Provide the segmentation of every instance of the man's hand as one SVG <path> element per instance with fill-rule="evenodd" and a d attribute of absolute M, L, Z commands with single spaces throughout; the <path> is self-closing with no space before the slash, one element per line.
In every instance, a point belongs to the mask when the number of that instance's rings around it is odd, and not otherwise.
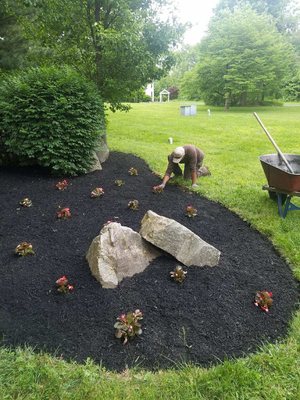
<path fill-rule="evenodd" d="M 154 186 L 154 189 L 159 188 L 164 189 L 165 188 L 165 184 L 163 183 L 159 184 L 161 185 Z"/>

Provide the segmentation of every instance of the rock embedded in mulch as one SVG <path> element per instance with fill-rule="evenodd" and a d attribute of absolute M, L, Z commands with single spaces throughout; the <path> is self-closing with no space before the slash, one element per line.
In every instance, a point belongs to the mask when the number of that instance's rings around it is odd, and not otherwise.
<path fill-rule="evenodd" d="M 161 216 L 150 210 L 149 209 L 142 220 L 140 233 L 143 238 L 159 248 L 174 256 L 180 262 L 187 266 L 210 266 L 212 267 L 218 265 L 220 257 L 220 251 L 203 240 L 189 229 L 173 219 Z"/>
<path fill-rule="evenodd" d="M 119 223 L 115 222 L 111 222 L 104 226 L 99 234 L 92 242 L 88 250 L 86 257 L 92 274 L 101 284 L 103 288 L 114 288 L 126 277 L 130 277 L 145 270 L 152 260 L 159 256 L 160 252 L 142 238 L 140 234 L 128 227 L 123 226 Z"/>

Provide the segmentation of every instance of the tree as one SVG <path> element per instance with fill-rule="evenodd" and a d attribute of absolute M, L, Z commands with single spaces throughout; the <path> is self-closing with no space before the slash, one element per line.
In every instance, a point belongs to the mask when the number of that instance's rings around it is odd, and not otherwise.
<path fill-rule="evenodd" d="M 294 61 L 294 56 L 292 47 L 277 30 L 272 20 L 267 15 L 260 15 L 248 7 L 241 7 L 232 12 L 224 11 L 220 17 L 215 17 L 211 22 L 208 35 L 201 43 L 201 61 L 198 67 L 198 76 L 200 89 L 207 103 L 218 105 L 224 104 L 226 109 L 232 104 L 237 105 L 243 105 L 257 103 L 263 101 L 265 96 L 278 94 L 280 85 L 284 78 L 289 75 L 289 71 Z"/>
<path fill-rule="evenodd" d="M 166 89 L 170 89 L 173 87 L 178 88 L 179 97 L 181 97 L 181 82 L 185 74 L 192 70 L 195 66 L 198 60 L 199 52 L 198 45 L 194 46 L 189 46 L 187 45 L 178 51 L 178 50 L 173 53 L 175 64 L 171 69 L 168 75 L 164 77 L 155 83 L 155 88 L 156 96 L 158 96 L 161 90 Z"/>
<path fill-rule="evenodd" d="M 31 15 L 21 19 L 25 31 L 28 37 L 36 42 L 36 49 L 42 48 L 43 52 L 37 51 L 34 59 L 35 63 L 68 64 L 96 82 L 103 99 L 111 104 L 112 108 L 121 107 L 121 101 L 153 79 L 159 79 L 171 67 L 173 60 L 170 50 L 183 32 L 183 27 L 174 20 L 161 21 L 157 15 L 158 7 L 165 4 L 167 0 L 29 0 L 23 1 L 17 0 L 18 6 L 24 8 L 24 4 L 35 12 Z"/>
<path fill-rule="evenodd" d="M 28 48 L 28 44 L 23 36 L 19 25 L 18 25 L 16 17 L 11 14 L 6 10 L 4 1 L 0 6 L 0 71 L 10 71 L 17 68 L 21 67 L 24 63 L 25 56 L 27 52 Z"/>
<path fill-rule="evenodd" d="M 297 8 L 297 0 L 220 0 L 214 11 L 215 15 L 220 15 L 224 10 L 228 10 L 232 12 L 236 9 L 245 6 L 249 6 L 259 14 L 266 14 L 271 15 L 274 19 L 276 23 L 277 29 L 281 32 L 286 32 L 290 33 L 298 29 L 299 17 L 296 12 Z"/>
<path fill-rule="evenodd" d="M 198 80 L 197 71 L 197 67 L 194 67 L 193 69 L 186 72 L 183 76 L 180 81 L 180 98 L 186 100 L 199 100 L 203 97 L 201 95 L 200 86 Z"/>

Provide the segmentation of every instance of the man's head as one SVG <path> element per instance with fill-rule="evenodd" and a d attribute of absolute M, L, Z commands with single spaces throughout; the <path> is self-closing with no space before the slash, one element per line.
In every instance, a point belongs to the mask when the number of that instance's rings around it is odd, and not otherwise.
<path fill-rule="evenodd" d="M 173 163 L 179 163 L 181 161 L 185 154 L 185 151 L 183 147 L 177 147 L 173 152 L 173 160 L 172 158 Z"/>

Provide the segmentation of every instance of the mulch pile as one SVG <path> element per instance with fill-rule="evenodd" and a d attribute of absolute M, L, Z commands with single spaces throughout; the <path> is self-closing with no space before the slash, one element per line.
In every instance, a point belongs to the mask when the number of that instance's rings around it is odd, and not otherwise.
<path fill-rule="evenodd" d="M 152 187 L 161 181 L 152 173 L 144 161 L 132 155 L 113 152 L 103 166 L 103 170 L 70 179 L 68 188 L 60 192 L 54 185 L 60 180 L 39 168 L 0 168 L 0 241 L 1 245 L 0 258 L 0 330 L 1 344 L 6 346 L 29 345 L 67 359 L 82 361 L 89 357 L 109 369 L 120 371 L 127 367 L 138 366 L 149 369 L 168 368 L 186 362 L 207 366 L 228 358 L 237 357 L 255 351 L 264 341 L 273 342 L 285 335 L 299 297 L 298 286 L 289 267 L 273 248 L 270 242 L 237 216 L 222 206 L 193 193 L 186 192 L 174 185 L 168 185 L 162 194 L 152 194 Z M 180 285 L 169 278 L 178 261 L 166 254 L 158 258 L 142 273 L 126 279 L 115 289 L 103 289 L 90 273 L 85 255 L 93 239 L 108 220 L 115 220 L 138 231 L 142 217 L 148 209 L 179 222 L 221 251 L 220 265 L 216 267 L 189 267 L 186 280 Z M 138 309 L 144 313 L 143 334 L 126 345 L 114 336 L 114 324 L 119 314 Z M 266 289 L 272 291 L 274 302 L 268 314 L 254 306 L 255 292 Z M 75 291 L 65 296 L 55 290 L 55 280 L 66 274 Z M 31 242 L 35 251 L 35 256 L 19 257 L 13 253 L 17 245 L 24 241 Z M 59 206 L 71 208 L 72 219 L 60 220 L 55 217 Z M 185 217 L 185 208 L 189 203 L 198 209 L 198 216 L 191 218 Z M 90 191 L 99 186 L 106 192 L 103 197 L 90 199 Z M 127 207 L 129 200 L 138 199 L 140 209 L 134 212 Z M 18 204 L 26 196 L 34 202 L 31 208 L 24 208 Z M 128 171 L 132 166 L 138 170 L 138 176 L 129 176 Z M 117 187 L 114 183 L 116 179 L 125 180 L 125 186 Z"/>

